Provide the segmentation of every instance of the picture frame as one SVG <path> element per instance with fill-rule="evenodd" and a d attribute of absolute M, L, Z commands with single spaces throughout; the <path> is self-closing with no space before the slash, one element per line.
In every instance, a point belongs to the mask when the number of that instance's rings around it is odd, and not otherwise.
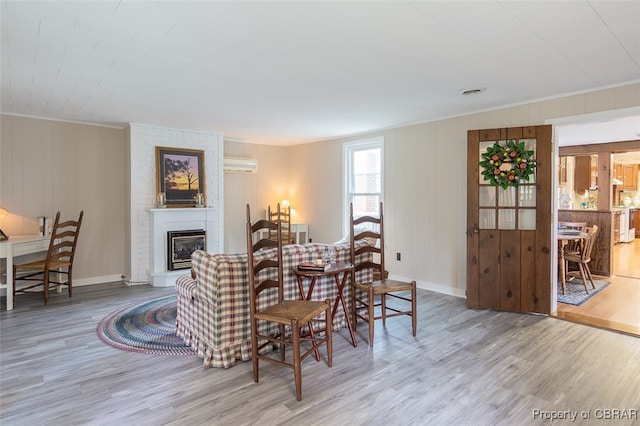
<path fill-rule="evenodd" d="M 166 207 L 199 207 L 197 194 L 205 194 L 205 173 L 204 150 L 163 147 L 156 146 L 157 194 L 163 193 Z"/>

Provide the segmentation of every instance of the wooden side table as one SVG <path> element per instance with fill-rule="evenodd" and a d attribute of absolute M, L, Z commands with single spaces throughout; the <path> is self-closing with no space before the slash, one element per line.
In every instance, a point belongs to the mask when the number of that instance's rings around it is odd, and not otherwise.
<path fill-rule="evenodd" d="M 300 297 L 304 300 L 311 300 L 316 281 L 318 277 L 329 276 L 333 276 L 336 284 L 337 292 L 337 296 L 331 314 L 331 319 L 332 323 L 340 303 L 342 305 L 353 346 L 356 347 L 357 343 L 346 302 L 344 298 L 344 287 L 349 281 L 350 275 L 354 273 L 354 265 L 346 262 L 331 263 L 329 268 L 322 271 L 294 269 L 300 293 Z M 305 292 L 303 282 L 303 278 L 310 278 L 309 289 Z M 314 330 L 310 325 L 310 333 L 314 336 Z"/>

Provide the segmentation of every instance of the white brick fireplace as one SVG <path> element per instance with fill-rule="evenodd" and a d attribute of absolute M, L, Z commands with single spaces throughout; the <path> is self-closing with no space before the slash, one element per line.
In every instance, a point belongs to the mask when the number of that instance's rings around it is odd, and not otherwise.
<path fill-rule="evenodd" d="M 142 283 L 149 282 L 155 286 L 173 286 L 176 276 L 189 273 L 187 270 L 167 271 L 167 230 L 206 229 L 207 252 L 220 253 L 223 249 L 223 135 L 216 133 L 171 129 L 130 123 L 126 142 L 128 165 L 126 180 L 128 189 L 126 218 L 127 232 L 126 273 L 132 283 Z M 205 193 L 207 204 L 206 208 L 173 208 L 157 209 L 153 208 L 157 191 L 155 146 L 195 149 L 203 150 L 206 180 Z"/>

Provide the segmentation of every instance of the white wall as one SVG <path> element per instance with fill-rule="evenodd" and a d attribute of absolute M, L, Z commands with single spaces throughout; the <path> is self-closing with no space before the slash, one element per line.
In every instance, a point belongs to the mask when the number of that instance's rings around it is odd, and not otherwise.
<path fill-rule="evenodd" d="M 150 219 L 148 209 L 152 208 L 156 197 L 156 165 L 155 146 L 204 150 L 204 157 L 206 185 L 205 186 L 207 205 L 218 210 L 218 221 L 217 230 L 207 235 L 207 241 L 222 250 L 224 240 L 222 155 L 223 143 L 221 134 L 216 133 L 171 129 L 132 123 L 128 131 L 130 139 L 127 143 L 129 162 L 128 166 L 130 178 L 126 184 L 130 197 L 127 201 L 128 215 L 127 252 L 131 253 L 130 262 L 126 273 L 133 282 L 145 282 L 149 280 L 150 264 Z"/>
<path fill-rule="evenodd" d="M 292 178 L 289 151 L 287 147 L 261 145 L 224 141 L 224 156 L 228 157 L 253 158 L 258 160 L 258 174 L 224 174 L 224 206 L 225 234 L 224 249 L 226 253 L 246 253 L 246 205 L 250 204 L 252 221 L 259 217 L 265 217 L 268 204 L 274 205 L 283 199 L 294 199 L 297 178 Z"/>

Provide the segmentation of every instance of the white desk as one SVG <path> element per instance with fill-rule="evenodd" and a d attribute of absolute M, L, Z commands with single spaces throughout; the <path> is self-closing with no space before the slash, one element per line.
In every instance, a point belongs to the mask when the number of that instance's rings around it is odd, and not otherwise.
<path fill-rule="evenodd" d="M 290 226 L 291 233 L 293 237 L 293 244 L 304 244 L 308 243 L 309 233 L 309 225 L 300 223 L 291 223 Z M 267 238 L 268 231 L 260 231 L 259 238 Z M 289 242 L 283 242 L 283 244 L 287 244 Z"/>
<path fill-rule="evenodd" d="M 19 236 L 11 236 L 8 240 L 0 241 L 0 259 L 6 259 L 6 283 L 0 283 L 0 288 L 6 288 L 7 310 L 13 310 L 13 265 L 15 257 L 19 256 L 47 251 L 51 237 L 49 236 L 43 237 L 39 235 L 21 235 Z"/>
<path fill-rule="evenodd" d="M 308 233 L 309 231 L 308 224 L 296 223 L 291 223 L 291 233 L 294 235 L 296 244 L 304 244 L 308 243 L 308 237 L 309 239 Z"/>

